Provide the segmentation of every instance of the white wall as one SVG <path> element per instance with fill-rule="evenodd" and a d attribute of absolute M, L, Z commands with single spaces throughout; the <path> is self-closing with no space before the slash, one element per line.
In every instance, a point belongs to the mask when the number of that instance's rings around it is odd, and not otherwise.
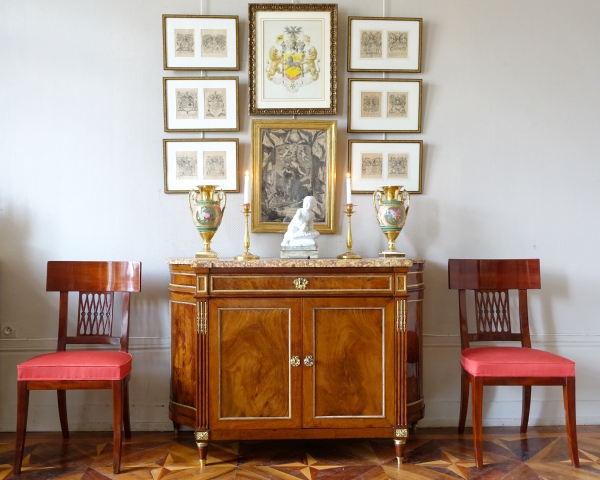
<path fill-rule="evenodd" d="M 337 203 L 344 197 L 342 176 L 347 167 L 347 139 L 422 139 L 424 143 L 424 193 L 413 196 L 407 224 L 397 244 L 408 255 L 427 259 L 424 348 L 426 416 L 420 426 L 455 426 L 458 414 L 459 354 L 456 293 L 447 291 L 446 264 L 450 257 L 540 257 L 543 289 L 532 296 L 532 332 L 535 345 L 573 358 L 577 363 L 577 406 L 579 424 L 600 424 L 600 326 L 597 303 L 600 286 L 597 253 L 600 170 L 600 43 L 596 32 L 600 21 L 600 4 L 595 0 L 395 0 L 366 2 L 353 0 L 339 2 L 338 95 L 338 120 Z M 202 246 L 191 220 L 185 195 L 163 194 L 162 139 L 199 137 L 203 134 L 168 134 L 163 131 L 162 77 L 198 73 L 163 71 L 161 14 L 240 15 L 241 71 L 228 74 L 240 76 L 241 132 L 208 132 L 204 138 L 240 138 L 240 170 L 249 168 L 249 118 L 247 114 L 247 2 L 206 0 L 2 0 L 0 4 L 0 323 L 16 328 L 17 340 L 0 340 L 0 430 L 14 431 L 16 363 L 34 354 L 54 348 L 57 297 L 45 292 L 45 263 L 52 259 L 130 259 L 143 261 L 143 291 L 134 298 L 132 414 L 135 429 L 171 429 L 168 418 L 169 330 L 166 257 L 190 256 Z M 387 74 L 391 77 L 423 79 L 423 132 L 419 134 L 346 134 L 347 79 L 346 44 L 347 16 L 385 16 L 424 18 L 422 74 Z M 107 429 L 111 424 L 109 395 L 78 391 L 69 396 L 72 429 Z M 374 220 L 370 195 L 354 195 L 354 250 L 366 257 L 376 256 L 386 244 Z M 484 414 L 488 425 L 519 424 L 519 389 L 488 389 Z M 234 194 L 213 246 L 223 258 L 239 254 L 244 246 L 242 216 L 236 209 L 242 194 Z M 531 424 L 563 424 L 561 396 L 557 389 L 534 389 Z M 54 394 L 32 393 L 29 429 L 58 429 Z M 345 251 L 345 216 L 337 209 L 337 234 L 321 237 L 320 256 L 329 258 Z M 251 234 L 252 252 L 264 257 L 277 257 L 281 234 Z M 351 75 L 381 78 L 381 73 Z"/>

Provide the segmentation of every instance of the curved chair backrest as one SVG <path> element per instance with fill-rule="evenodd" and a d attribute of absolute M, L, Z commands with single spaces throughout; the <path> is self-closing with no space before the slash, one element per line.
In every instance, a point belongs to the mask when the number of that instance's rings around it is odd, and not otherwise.
<path fill-rule="evenodd" d="M 119 345 L 121 351 L 128 351 L 130 299 L 130 292 L 139 292 L 141 288 L 141 264 L 137 262 L 67 261 L 49 261 L 47 268 L 47 276 L 46 291 L 60 291 L 59 324 L 57 351 L 64 351 L 67 344 L 106 344 Z M 67 335 L 69 309 L 68 304 L 69 292 L 77 292 L 79 296 L 77 325 L 75 335 Z M 114 292 L 122 292 L 121 329 L 119 337 L 112 336 L 114 313 Z"/>
<path fill-rule="evenodd" d="M 470 342 L 493 341 L 519 341 L 525 347 L 531 347 L 528 318 L 527 289 L 541 289 L 539 259 L 449 259 L 448 266 L 449 288 L 459 290 L 459 314 L 461 334 L 461 346 L 463 350 L 470 347 Z M 518 290 L 520 332 L 513 332 L 511 328 L 509 290 Z M 468 312 L 466 291 L 472 290 L 474 294 L 476 333 L 470 333 L 468 329 Z"/>

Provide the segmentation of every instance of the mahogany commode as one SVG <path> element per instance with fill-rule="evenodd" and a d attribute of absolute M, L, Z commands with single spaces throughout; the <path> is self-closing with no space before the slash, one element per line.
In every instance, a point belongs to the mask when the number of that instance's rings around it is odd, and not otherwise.
<path fill-rule="evenodd" d="M 169 259 L 170 272 L 171 360 L 171 388 L 169 414 L 176 428 L 183 424 L 194 429 L 201 461 L 205 461 L 209 440 L 353 438 L 392 438 L 395 442 L 397 458 L 402 459 L 409 426 L 414 426 L 424 415 L 422 379 L 422 333 L 423 261 L 406 259 L 312 260 L 270 259 L 247 261 L 207 259 Z"/>

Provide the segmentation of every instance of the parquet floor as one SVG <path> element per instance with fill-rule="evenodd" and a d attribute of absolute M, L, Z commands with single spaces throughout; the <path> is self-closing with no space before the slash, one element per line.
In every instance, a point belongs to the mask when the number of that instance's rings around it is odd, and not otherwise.
<path fill-rule="evenodd" d="M 72 433 L 71 438 L 64 442 L 60 433 L 28 433 L 23 470 L 20 476 L 11 475 L 14 450 L 14 434 L 0 433 L 0 480 L 11 478 L 32 479 L 99 480 L 112 478 L 125 479 L 199 479 L 240 480 L 269 479 L 309 480 L 350 479 L 373 480 L 396 479 L 548 479 L 600 479 L 600 426 L 578 428 L 581 469 L 571 468 L 564 427 L 531 427 L 527 435 L 518 434 L 518 427 L 489 428 L 484 431 L 484 469 L 474 467 L 471 435 L 457 435 L 455 429 L 421 429 L 409 436 L 404 464 L 397 465 L 391 440 L 357 440 L 226 442 L 210 442 L 207 465 L 200 468 L 192 432 L 136 432 L 123 444 L 122 475 L 112 475 L 112 433 Z"/>

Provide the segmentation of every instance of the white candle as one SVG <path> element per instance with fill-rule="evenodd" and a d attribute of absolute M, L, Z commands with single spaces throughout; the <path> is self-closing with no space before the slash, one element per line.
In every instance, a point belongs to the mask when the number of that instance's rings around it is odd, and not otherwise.
<path fill-rule="evenodd" d="M 347 173 L 346 184 L 347 204 L 352 204 L 351 195 L 351 182 L 350 173 Z"/>
<path fill-rule="evenodd" d="M 249 173 L 247 170 L 245 174 L 244 185 L 244 204 L 250 204 L 250 178 Z"/>

